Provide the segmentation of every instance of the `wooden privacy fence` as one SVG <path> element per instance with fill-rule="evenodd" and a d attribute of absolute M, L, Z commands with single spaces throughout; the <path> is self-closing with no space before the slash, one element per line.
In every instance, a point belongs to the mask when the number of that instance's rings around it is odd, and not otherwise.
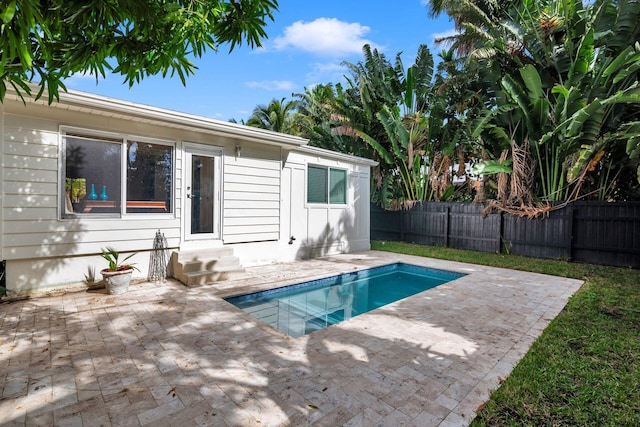
<path fill-rule="evenodd" d="M 624 267 L 640 268 L 640 203 L 635 202 L 613 203 L 587 202 L 576 202 L 562 209 L 550 212 L 546 218 L 531 220 L 499 212 L 493 212 L 483 217 L 482 212 L 486 206 L 481 204 L 432 202 L 425 202 L 416 205 L 409 211 L 386 211 L 375 205 L 371 205 L 371 240 L 399 241 L 487 252 L 506 253 L 546 259 L 556 259 Z"/>

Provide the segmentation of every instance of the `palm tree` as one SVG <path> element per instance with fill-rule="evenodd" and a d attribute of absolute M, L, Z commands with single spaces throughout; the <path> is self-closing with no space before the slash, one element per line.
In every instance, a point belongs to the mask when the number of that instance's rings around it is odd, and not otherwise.
<path fill-rule="evenodd" d="M 255 107 L 246 124 L 254 127 L 271 130 L 277 132 L 295 134 L 294 129 L 294 112 L 298 102 L 294 100 L 285 101 L 285 97 L 279 100 L 274 99 L 267 105 L 262 104 Z"/>
<path fill-rule="evenodd" d="M 380 165 L 374 173 L 376 184 L 373 197 L 387 208 L 393 199 L 405 203 L 439 198 L 451 193 L 448 177 L 449 171 L 448 165 L 449 157 L 455 150 L 455 139 L 450 147 L 443 147 L 441 136 L 445 121 L 441 108 L 430 109 L 432 105 L 438 105 L 434 82 L 434 60 L 426 45 L 420 45 L 414 65 L 405 68 L 401 59 L 401 54 L 397 54 L 393 65 L 381 52 L 366 45 L 363 49 L 365 60 L 356 64 L 344 63 L 351 72 L 351 77 L 347 79 L 349 87 L 345 94 L 351 94 L 337 100 L 350 100 L 357 99 L 358 103 L 340 104 L 345 128 L 372 148 Z"/>

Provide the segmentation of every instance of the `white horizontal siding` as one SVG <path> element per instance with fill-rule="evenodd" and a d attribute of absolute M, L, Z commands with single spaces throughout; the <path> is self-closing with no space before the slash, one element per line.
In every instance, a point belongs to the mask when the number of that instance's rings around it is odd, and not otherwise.
<path fill-rule="evenodd" d="M 3 168 L 3 179 L 5 184 L 11 181 L 14 181 L 28 184 L 34 182 L 54 183 L 57 186 L 58 173 L 57 169 L 48 171 L 44 170 L 30 170 L 10 168 L 12 169 Z"/>
<path fill-rule="evenodd" d="M 262 226 L 267 226 L 272 225 L 274 221 L 274 217 L 270 216 L 265 216 L 261 217 L 252 217 L 251 221 L 253 225 Z M 246 218 L 240 217 L 225 218 L 225 224 L 229 226 L 242 226 L 240 227 L 246 226 Z"/>
<path fill-rule="evenodd" d="M 264 160 L 260 161 L 256 159 L 243 159 L 227 165 L 225 165 L 225 171 L 229 176 L 229 180 L 233 179 L 234 176 L 251 176 L 249 177 L 259 176 L 263 178 L 268 177 L 274 178 L 279 180 L 280 176 L 280 161 Z"/>
<path fill-rule="evenodd" d="M 254 210 L 265 210 L 263 209 L 278 211 L 279 209 L 279 201 L 267 201 L 245 200 L 225 200 L 225 208 L 229 209 L 244 210 L 249 214 Z"/>
<path fill-rule="evenodd" d="M 252 232 L 245 231 L 241 234 L 236 235 L 230 234 L 229 236 L 225 235 L 224 240 L 224 244 L 243 243 L 248 243 L 247 235 L 249 235 L 251 242 L 255 242 L 272 241 L 277 239 L 278 232 L 269 231 L 267 232 L 262 232 L 260 230 Z"/>
<path fill-rule="evenodd" d="M 9 221 L 19 220 L 42 221 L 46 221 L 55 220 L 57 213 L 57 208 L 48 208 L 30 207 L 28 208 L 3 208 L 3 217 L 4 221 L 3 228 L 5 234 L 12 231 L 16 231 L 24 232 L 29 230 L 17 230 L 15 226 Z"/>
<path fill-rule="evenodd" d="M 6 181 L 3 186 L 5 194 L 36 195 L 45 195 L 56 196 L 57 192 L 57 183 L 51 182 L 31 182 L 27 185 L 21 182 L 10 181 Z"/>
<path fill-rule="evenodd" d="M 280 221 L 280 184 L 281 166 L 279 149 L 263 150 L 252 152 L 243 148 L 242 158 L 227 157 L 224 168 L 224 200 L 223 223 L 223 239 L 225 243 L 256 242 L 262 241 L 275 240 L 279 239 Z"/>
<path fill-rule="evenodd" d="M 264 171 L 257 169 L 253 171 L 256 175 L 235 175 L 230 173 L 225 170 L 225 175 L 224 179 L 225 183 L 246 184 L 247 188 L 256 187 L 264 187 L 271 188 L 279 186 L 279 177 L 275 177 L 261 176 L 259 174 Z"/>
<path fill-rule="evenodd" d="M 250 210 L 246 208 L 232 209 L 224 209 L 225 217 L 225 221 L 230 218 L 240 218 L 244 219 L 249 218 L 253 218 L 268 217 L 279 218 L 279 210 L 271 209 L 252 209 Z"/>
<path fill-rule="evenodd" d="M 47 257 L 60 257 L 99 253 L 102 247 L 112 246 L 119 251 L 136 251 L 152 249 L 155 232 L 159 229 L 164 233 L 170 246 L 177 247 L 180 242 L 180 218 L 174 215 L 152 216 L 147 214 L 131 215 L 120 218 L 83 218 L 68 220 L 58 220 L 59 191 L 58 174 L 59 137 L 58 130 L 61 123 L 69 123 L 69 114 L 55 109 L 46 109 L 47 118 L 37 118 L 26 115 L 4 114 L 2 133 L 2 169 L 3 191 L 1 218 L 3 234 L 2 243 L 2 256 L 7 260 Z M 122 130 L 117 126 L 128 127 L 126 121 L 109 121 L 114 133 Z M 179 181 L 180 173 L 178 168 L 175 181 Z"/>
<path fill-rule="evenodd" d="M 253 200 L 258 201 L 266 201 L 279 202 L 281 196 L 277 193 L 269 193 L 253 192 Z M 226 200 L 228 201 L 245 200 L 246 192 L 236 191 L 238 192 L 229 191 L 225 191 Z"/>
<path fill-rule="evenodd" d="M 116 241 L 109 241 L 99 244 L 92 242 L 76 241 L 71 245 L 66 243 L 60 244 L 49 242 L 36 247 L 32 246 L 16 247 L 6 247 L 4 250 L 5 259 L 9 260 L 18 259 L 28 259 L 48 257 L 67 257 L 71 251 L 76 254 L 89 255 L 95 255 L 100 253 L 101 248 L 112 246 L 119 252 L 137 252 L 145 250 L 151 250 L 153 243 L 153 235 L 152 238 L 144 241 L 138 239 L 134 240 L 120 239 Z M 168 239 L 168 247 L 178 247 L 179 243 L 179 239 Z M 64 260 L 60 260 L 60 264 L 64 264 Z"/>
<path fill-rule="evenodd" d="M 272 184 L 270 185 L 264 185 L 252 183 L 244 183 L 226 182 L 225 187 L 225 192 L 231 197 L 234 192 L 246 193 L 249 192 L 256 194 L 256 193 L 275 194 L 279 194 L 279 191 L 275 190 L 280 188 Z"/>
<path fill-rule="evenodd" d="M 41 195 L 32 190 L 30 194 L 25 192 L 19 195 L 11 194 L 5 195 L 3 206 L 6 208 L 52 208 L 56 209 L 57 195 Z"/>
<path fill-rule="evenodd" d="M 113 233 L 114 219 L 110 218 L 96 219 L 89 222 L 84 220 L 66 220 L 62 221 L 54 220 L 44 220 L 34 221 L 23 219 L 14 220 L 10 223 L 14 230 L 5 230 L 5 234 L 10 233 L 45 233 L 58 229 L 67 232 L 82 233 L 86 233 L 89 227 L 91 232 L 112 231 Z M 159 229 L 168 236 L 171 235 L 179 236 L 178 230 L 172 229 L 174 218 L 167 218 L 163 219 L 155 218 L 151 218 L 147 215 L 141 215 L 140 218 L 122 220 L 118 226 L 118 230 L 129 236 L 131 232 L 139 229 L 155 231 Z"/>
<path fill-rule="evenodd" d="M 75 245 L 80 239 L 84 244 L 95 243 L 99 246 L 105 246 L 104 242 L 107 242 L 113 239 L 113 230 L 92 230 L 91 233 L 85 233 L 81 231 L 73 231 L 59 230 L 55 233 L 50 233 L 47 238 L 43 239 L 41 232 L 32 232 L 28 232 L 5 234 L 5 245 L 12 247 L 23 247 L 38 246 L 43 244 L 70 245 Z M 152 249 L 152 244 L 155 234 L 157 228 L 151 227 L 144 227 L 142 222 L 139 227 L 135 229 L 128 230 L 125 237 L 121 238 L 118 242 L 127 241 L 142 241 L 146 240 L 150 242 L 148 249 Z M 180 238 L 179 233 L 175 233 L 174 235 L 165 233 L 165 237 L 170 238 Z"/>

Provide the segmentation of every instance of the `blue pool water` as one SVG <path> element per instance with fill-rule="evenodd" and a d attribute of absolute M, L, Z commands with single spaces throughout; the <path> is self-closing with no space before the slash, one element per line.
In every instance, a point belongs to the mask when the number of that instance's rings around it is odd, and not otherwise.
<path fill-rule="evenodd" d="M 378 267 L 256 293 L 225 298 L 227 301 L 264 322 L 293 337 L 298 337 L 340 322 L 464 276 L 466 274 L 400 263 Z"/>

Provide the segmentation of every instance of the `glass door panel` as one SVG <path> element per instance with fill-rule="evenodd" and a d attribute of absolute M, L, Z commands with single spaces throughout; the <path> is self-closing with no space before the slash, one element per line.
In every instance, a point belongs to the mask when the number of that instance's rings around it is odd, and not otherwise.
<path fill-rule="evenodd" d="M 221 209 L 220 194 L 221 170 L 221 150 L 214 147 L 209 147 L 192 144 L 185 145 L 186 162 L 185 203 L 184 219 L 185 223 L 185 240 L 220 239 L 220 213 Z"/>
<path fill-rule="evenodd" d="M 197 155 L 192 155 L 192 175 L 191 179 L 192 183 L 192 187 L 190 195 L 191 203 L 191 234 L 209 234 L 214 233 L 214 220 L 213 215 L 214 209 L 215 187 L 215 161 L 213 157 Z"/>

